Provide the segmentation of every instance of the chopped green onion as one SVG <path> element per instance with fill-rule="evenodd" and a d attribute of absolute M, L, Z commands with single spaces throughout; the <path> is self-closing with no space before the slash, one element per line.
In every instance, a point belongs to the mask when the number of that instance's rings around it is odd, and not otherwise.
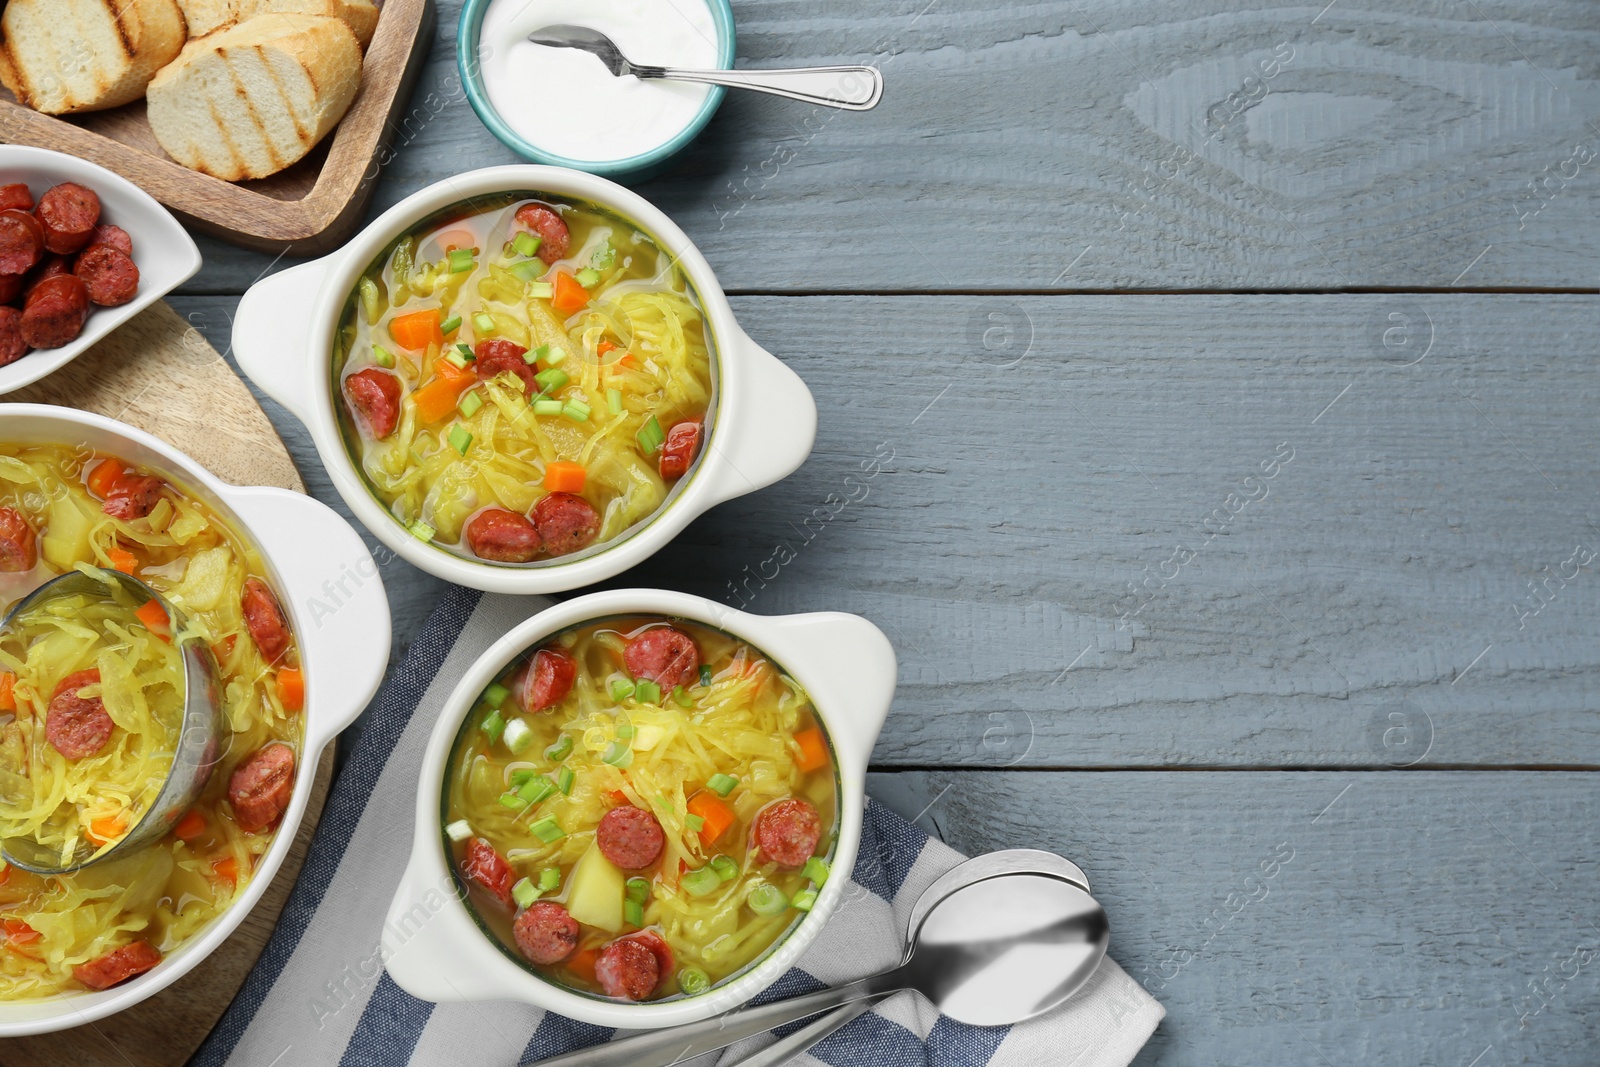
<path fill-rule="evenodd" d="M 565 836 L 565 832 L 554 817 L 547 816 L 532 823 L 529 828 L 532 833 L 548 844 L 560 839 Z"/>
<path fill-rule="evenodd" d="M 458 402 L 457 407 L 463 417 L 470 418 L 478 412 L 483 406 L 483 400 L 475 390 L 463 394 Z"/>
<path fill-rule="evenodd" d="M 542 242 L 542 238 L 526 231 L 519 231 L 512 239 L 512 247 L 517 253 L 525 257 L 532 257 L 536 255 Z"/>
<path fill-rule="evenodd" d="M 687 708 L 693 707 L 693 700 L 687 693 L 682 686 L 675 686 L 672 692 L 672 698 L 680 707 Z"/>
<path fill-rule="evenodd" d="M 459 842 L 470 838 L 473 834 L 472 829 L 467 820 L 463 819 L 448 824 L 445 828 L 445 833 L 452 841 Z"/>
<path fill-rule="evenodd" d="M 644 425 L 636 434 L 636 438 L 641 448 L 646 455 L 654 455 L 665 442 L 665 435 L 655 415 L 652 414 Z"/>
<path fill-rule="evenodd" d="M 563 362 L 567 357 L 567 352 L 564 347 L 558 345 L 554 346 L 544 346 L 548 349 L 543 353 L 542 357 L 548 365 L 552 367 L 557 366 Z"/>
<path fill-rule="evenodd" d="M 711 859 L 711 869 L 715 871 L 721 881 L 726 882 L 738 876 L 740 872 L 739 865 L 728 856 L 719 854 Z"/>
<path fill-rule="evenodd" d="M 586 289 L 591 289 L 598 285 L 601 279 L 600 273 L 592 268 L 583 268 L 578 271 L 575 276 L 578 283 Z"/>
<path fill-rule="evenodd" d="M 546 282 L 531 282 L 528 288 L 528 294 L 531 298 L 540 299 L 549 299 L 553 297 L 553 284 Z"/>
<path fill-rule="evenodd" d="M 557 791 L 555 784 L 546 777 L 540 776 L 529 779 L 517 791 L 517 795 L 531 804 L 539 804 Z"/>
<path fill-rule="evenodd" d="M 694 814 L 687 814 L 685 817 L 685 824 L 687 829 L 694 833 L 698 833 L 703 829 L 704 823 L 704 817 Z"/>
<path fill-rule="evenodd" d="M 662 696 L 660 688 L 656 682 L 649 680 L 639 680 L 635 686 L 635 696 L 639 702 L 658 706 L 661 702 Z"/>
<path fill-rule="evenodd" d="M 631 740 L 635 735 L 635 729 L 631 721 L 626 715 L 618 716 L 615 734 L 618 739 Z"/>
<path fill-rule="evenodd" d="M 375 362 L 380 366 L 386 368 L 394 368 L 396 364 L 394 355 L 381 345 L 373 344 L 373 354 Z"/>
<path fill-rule="evenodd" d="M 717 773 L 707 780 L 706 787 L 721 797 L 727 797 L 738 784 L 738 779 L 727 774 Z"/>
<path fill-rule="evenodd" d="M 535 415 L 541 416 L 562 414 L 565 406 L 562 401 L 553 399 L 538 399 L 533 402 L 532 407 Z"/>
<path fill-rule="evenodd" d="M 796 893 L 789 905 L 795 909 L 804 912 L 810 911 L 818 898 L 818 894 L 815 888 L 805 888 Z"/>
<path fill-rule="evenodd" d="M 418 539 L 426 543 L 431 542 L 436 532 L 434 528 L 425 522 L 419 520 L 412 523 L 408 528 L 408 532 Z"/>
<path fill-rule="evenodd" d="M 495 332 L 495 321 L 491 315 L 481 312 L 474 315 L 474 325 L 475 331 L 479 334 L 485 334 Z"/>
<path fill-rule="evenodd" d="M 626 922 L 635 927 L 643 927 L 644 923 L 643 904 L 628 899 L 624 903 L 624 917 Z"/>
<path fill-rule="evenodd" d="M 763 882 L 751 888 L 746 897 L 746 902 L 751 909 L 759 915 L 768 917 L 779 914 L 789 906 L 789 902 L 784 893 L 772 884 Z"/>
<path fill-rule="evenodd" d="M 682 992 L 686 995 L 697 995 L 708 989 L 710 985 L 710 979 L 702 969 L 691 967 L 679 969 L 678 976 L 678 983 Z"/>
<path fill-rule="evenodd" d="M 465 346 L 457 346 L 444 353 L 444 358 L 451 363 L 459 368 L 464 369 L 471 363 L 474 358 Z"/>
<path fill-rule="evenodd" d="M 511 771 L 509 778 L 510 785 L 515 789 L 523 785 L 532 779 L 536 773 L 532 768 L 520 768 Z"/>
<path fill-rule="evenodd" d="M 616 678 L 611 681 L 609 690 L 611 698 L 617 704 L 635 694 L 635 683 L 620 678 Z"/>
<path fill-rule="evenodd" d="M 558 763 L 566 759 L 573 752 L 574 744 L 572 736 L 567 734 L 562 734 L 560 738 L 545 750 L 544 755 L 547 760 Z"/>
<path fill-rule="evenodd" d="M 701 665 L 699 672 L 699 682 L 701 686 L 708 687 L 712 684 L 713 676 L 712 669 L 706 665 Z"/>
<path fill-rule="evenodd" d="M 516 718 L 506 723 L 503 739 L 506 746 L 513 754 L 520 754 L 527 749 L 534 739 L 533 732 L 524 719 Z"/>
<path fill-rule="evenodd" d="M 554 368 L 538 372 L 534 377 L 543 393 L 552 393 L 566 385 L 569 380 L 569 375 L 564 371 Z"/>
<path fill-rule="evenodd" d="M 623 408 L 621 391 L 615 388 L 608 388 L 606 394 L 608 409 L 613 416 L 621 416 Z"/>
<path fill-rule="evenodd" d="M 630 877 L 626 883 L 626 893 L 627 899 L 641 904 L 650 898 L 651 888 L 650 881 L 642 877 Z"/>
<path fill-rule="evenodd" d="M 571 420 L 578 422 L 585 422 L 589 420 L 591 409 L 588 404 L 575 400 L 568 400 L 564 406 L 562 413 Z"/>
<path fill-rule="evenodd" d="M 529 802 L 524 799 L 514 792 L 508 792 L 503 794 L 498 798 L 501 805 L 513 810 L 519 811 L 529 806 Z"/>
<path fill-rule="evenodd" d="M 715 871 L 709 868 L 701 868 L 686 872 L 680 879 L 680 884 L 685 892 L 694 897 L 704 897 L 720 887 L 722 880 Z"/>
<path fill-rule="evenodd" d="M 463 321 L 460 315 L 453 315 L 441 324 L 441 331 L 443 335 L 447 336 L 459 329 Z"/>
<path fill-rule="evenodd" d="M 515 883 L 512 888 L 512 895 L 515 902 L 520 908 L 527 908 L 541 896 L 541 890 L 529 879 L 525 877 Z"/>
<path fill-rule="evenodd" d="M 465 456 L 474 436 L 461 425 L 456 424 L 451 429 L 448 435 L 449 444 L 460 454 Z"/>
<path fill-rule="evenodd" d="M 826 883 L 830 870 L 828 863 L 820 858 L 814 857 L 808 859 L 802 870 L 803 876 L 813 882 L 815 886 L 820 887 Z"/>
<path fill-rule="evenodd" d="M 476 359 L 475 352 L 473 348 L 464 343 L 458 343 L 455 347 L 456 351 L 466 360 L 470 362 Z"/>
<path fill-rule="evenodd" d="M 491 744 L 499 742 L 505 728 L 506 723 L 499 711 L 495 711 L 485 718 L 480 728 L 488 737 Z"/>
<path fill-rule="evenodd" d="M 547 868 L 541 871 L 538 885 L 541 890 L 547 892 L 553 891 L 559 887 L 561 880 L 560 870 L 556 868 Z"/>
<path fill-rule="evenodd" d="M 475 252 L 471 249 L 457 249 L 449 252 L 448 257 L 449 269 L 451 273 L 462 273 L 472 270 L 475 264 Z"/>
<path fill-rule="evenodd" d="M 508 268 L 509 273 L 518 280 L 525 283 L 534 282 L 545 274 L 547 270 L 546 266 L 540 261 L 531 259 L 521 262 L 515 263 Z"/>
<path fill-rule="evenodd" d="M 602 762 L 617 768 L 625 768 L 632 764 L 632 749 L 624 742 L 614 741 L 609 743 L 602 755 Z"/>
<path fill-rule="evenodd" d="M 570 766 L 563 766 L 558 770 L 557 787 L 562 794 L 570 796 L 575 783 L 575 773 Z"/>

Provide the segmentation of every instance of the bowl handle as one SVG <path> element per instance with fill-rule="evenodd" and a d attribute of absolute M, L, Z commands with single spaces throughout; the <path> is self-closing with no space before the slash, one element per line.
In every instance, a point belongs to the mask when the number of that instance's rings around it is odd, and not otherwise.
<path fill-rule="evenodd" d="M 308 393 L 311 376 L 307 366 L 316 362 L 306 350 L 307 322 L 327 271 L 326 260 L 315 260 L 276 273 L 252 285 L 241 299 L 235 316 L 231 343 L 233 352 L 241 368 L 257 386 L 309 426 L 313 408 Z"/>
<path fill-rule="evenodd" d="M 852 765 L 863 774 L 892 703 L 898 676 L 897 659 L 891 642 L 872 622 L 850 613 L 824 612 L 761 619 L 762 623 L 776 631 L 783 647 L 767 649 L 782 660 L 795 664 L 807 663 L 831 691 L 827 705 L 847 709 L 848 714 L 828 722 L 828 730 L 842 757 L 848 756 Z"/>
<path fill-rule="evenodd" d="M 817 433 L 817 407 L 812 394 L 801 378 L 777 357 L 758 345 L 741 328 L 732 340 L 748 379 L 734 402 L 743 406 L 729 421 L 732 434 L 712 433 L 710 446 L 724 463 L 712 487 L 713 502 L 720 503 L 771 485 L 797 470 L 810 455 Z"/>
<path fill-rule="evenodd" d="M 460 890 L 448 872 L 430 882 L 422 857 L 426 846 L 418 842 L 394 896 L 382 931 L 380 949 L 384 965 L 394 982 L 414 997 L 436 1003 L 504 999 L 508 996 L 501 976 L 494 974 L 497 961 L 484 961 L 484 949 L 492 953 L 483 931 L 475 927 L 464 911 Z M 433 864 L 439 872 L 446 866 Z"/>
<path fill-rule="evenodd" d="M 283 587 L 278 591 L 291 616 L 308 682 L 307 751 L 314 753 L 352 722 L 373 698 L 386 672 L 391 649 L 391 615 L 377 563 L 356 531 L 332 509 L 308 496 L 276 488 L 230 489 L 226 500 L 261 541 L 264 553 L 277 569 Z"/>

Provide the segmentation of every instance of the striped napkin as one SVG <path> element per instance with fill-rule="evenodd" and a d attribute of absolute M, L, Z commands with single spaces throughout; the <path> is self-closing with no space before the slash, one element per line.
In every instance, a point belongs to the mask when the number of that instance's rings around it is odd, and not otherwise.
<path fill-rule="evenodd" d="M 609 1039 L 614 1032 L 511 1002 L 435 1005 L 408 996 L 385 973 L 379 948 L 381 925 L 412 848 L 415 786 L 434 715 L 471 663 L 506 631 L 550 604 L 544 598 L 490 596 L 455 587 L 441 600 L 412 649 L 378 696 L 373 715 L 334 786 L 297 886 L 258 964 L 190 1067 L 285 1067 L 311 1065 L 507 1067 Z M 914 993 L 892 997 L 816 1046 L 798 1063 L 872 1067 L 904 1064 L 1107 1067 L 1128 1064 L 1165 1014 L 1161 1006 L 1109 958 L 1084 990 L 1056 1012 L 1013 1028 L 975 1028 L 942 1017 Z M 882 806 L 870 802 L 853 879 L 856 885 L 807 954 L 762 999 L 791 995 L 856 978 L 898 963 L 909 910 L 923 889 L 963 858 Z M 763 1036 L 695 1061 L 709 1065 L 732 1061 L 771 1039 Z"/>

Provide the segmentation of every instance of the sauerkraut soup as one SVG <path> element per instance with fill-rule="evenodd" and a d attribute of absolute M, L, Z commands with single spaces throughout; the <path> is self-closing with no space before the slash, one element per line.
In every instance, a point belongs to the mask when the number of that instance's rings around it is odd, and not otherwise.
<path fill-rule="evenodd" d="M 508 955 L 545 977 L 579 992 L 626 1001 L 658 1000 L 701 993 L 751 967 L 809 911 L 827 877 L 838 836 L 838 779 L 832 748 L 804 689 L 761 651 L 729 634 L 689 621 L 632 616 L 589 624 L 560 634 L 509 667 L 481 695 L 457 738 L 447 772 L 442 821 L 447 848 L 472 914 Z"/>
<path fill-rule="evenodd" d="M 216 656 L 224 718 L 230 732 L 219 764 L 199 800 L 163 841 L 66 875 L 38 876 L 14 867 L 0 870 L 0 1000 L 24 1000 L 114 985 L 152 968 L 221 913 L 248 885 L 290 799 L 301 740 L 305 686 L 293 637 L 258 552 L 210 508 L 158 474 L 110 456 L 73 448 L 0 443 L 0 612 L 6 612 L 41 583 L 75 568 L 115 569 L 138 577 L 176 607 Z M 0 828 L 73 848 L 81 837 L 107 849 L 139 823 L 169 767 L 181 715 L 181 671 L 167 642 L 171 622 L 157 600 L 144 603 L 84 603 L 79 612 L 25 613 L 0 643 Z"/>
<path fill-rule="evenodd" d="M 343 310 L 332 363 L 341 433 L 371 492 L 413 536 L 464 558 L 503 566 L 536 565 L 618 540 L 658 511 L 699 458 L 713 407 L 713 362 L 703 314 L 682 270 L 646 233 L 598 207 L 533 193 L 511 193 L 455 205 L 405 234 L 370 265 Z"/>

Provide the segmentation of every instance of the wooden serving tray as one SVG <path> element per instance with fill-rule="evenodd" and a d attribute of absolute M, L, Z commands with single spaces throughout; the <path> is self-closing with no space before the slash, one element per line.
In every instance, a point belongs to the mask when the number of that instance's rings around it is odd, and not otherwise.
<path fill-rule="evenodd" d="M 151 133 L 142 99 L 119 108 L 64 117 L 47 116 L 20 105 L 11 94 L 0 88 L 0 141 L 64 151 L 106 167 L 140 186 L 194 227 L 245 247 L 304 255 L 320 255 L 340 245 L 359 224 L 392 137 L 404 124 L 396 118 L 406 104 L 426 56 L 435 19 L 432 0 L 382 0 L 380 18 L 364 60 L 361 90 L 334 131 L 298 164 L 266 179 L 231 183 L 184 168 L 164 153 Z"/>
<path fill-rule="evenodd" d="M 139 427 L 185 452 L 223 480 L 240 485 L 272 485 L 304 493 L 305 487 L 281 439 L 244 384 L 205 339 L 164 302 L 158 302 L 51 376 L 5 397 L 5 401 L 56 404 L 94 411 Z M 90 1025 L 46 1035 L 0 1041 L 0 1067 L 36 1067 L 55 1064 L 94 1067 L 175 1067 L 191 1058 L 236 995 L 267 942 L 297 878 L 324 806 L 333 774 L 334 752 L 330 745 L 318 765 L 314 788 L 293 845 L 270 887 L 236 931 L 219 948 L 176 983 L 134 1007 Z"/>

